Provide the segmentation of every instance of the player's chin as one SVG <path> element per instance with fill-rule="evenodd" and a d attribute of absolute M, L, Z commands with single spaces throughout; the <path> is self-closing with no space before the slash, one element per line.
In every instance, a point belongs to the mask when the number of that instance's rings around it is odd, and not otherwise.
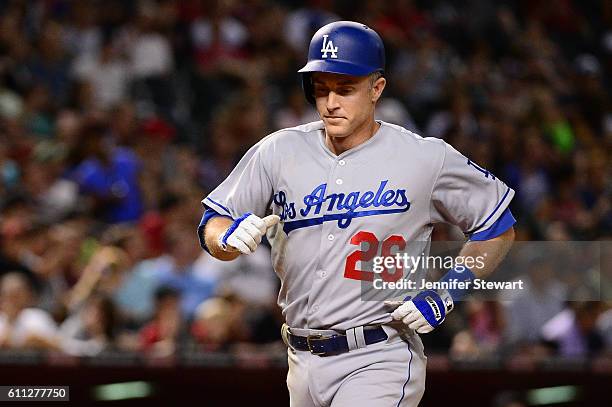
<path fill-rule="evenodd" d="M 334 131 L 328 127 L 327 129 L 326 127 L 326 133 L 329 137 L 336 138 L 338 139 L 346 137 L 350 135 L 346 132 L 344 131 Z"/>
<path fill-rule="evenodd" d="M 345 137 L 349 135 L 349 130 L 348 126 L 344 123 L 333 123 L 325 122 L 325 125 L 326 131 L 329 136 L 336 137 Z"/>

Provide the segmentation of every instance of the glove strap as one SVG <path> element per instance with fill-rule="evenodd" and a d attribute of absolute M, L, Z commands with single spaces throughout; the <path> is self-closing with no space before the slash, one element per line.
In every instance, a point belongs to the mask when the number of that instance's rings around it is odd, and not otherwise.
<path fill-rule="evenodd" d="M 227 240 L 232 233 L 237 229 L 241 222 L 245 220 L 248 216 L 252 215 L 252 213 L 248 212 L 247 212 L 235 220 L 233 224 L 230 226 L 219 240 L 219 244 L 223 250 L 227 250 Z"/>
<path fill-rule="evenodd" d="M 445 311 L 447 316 L 454 308 L 454 301 L 448 290 L 439 290 L 438 293 L 439 294 L 444 305 Z"/>

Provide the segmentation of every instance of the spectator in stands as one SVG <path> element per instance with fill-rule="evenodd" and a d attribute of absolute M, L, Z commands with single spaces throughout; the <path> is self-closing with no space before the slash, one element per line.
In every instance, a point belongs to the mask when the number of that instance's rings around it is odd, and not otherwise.
<path fill-rule="evenodd" d="M 527 275 L 523 278 L 524 288 L 511 293 L 513 297 L 505 305 L 505 317 L 507 321 L 504 340 L 513 345 L 524 344 L 537 344 L 540 338 L 540 328 L 548 321 L 562 310 L 567 296 L 567 290 L 565 286 L 554 278 L 553 267 L 550 261 L 542 257 L 537 257 L 531 261 Z"/>
<path fill-rule="evenodd" d="M 29 163 L 24 166 L 23 183 L 24 188 L 39 209 L 38 216 L 38 221 L 47 224 L 59 222 L 76 210 L 78 203 L 78 187 L 76 183 L 61 176 L 65 168 L 64 162 L 67 152 L 62 144 L 51 141 L 43 141 L 36 144 Z"/>
<path fill-rule="evenodd" d="M 234 167 L 239 148 L 236 138 L 232 120 L 233 115 L 227 110 L 223 108 L 211 123 L 211 130 L 210 141 L 208 146 L 209 154 L 201 160 L 200 165 L 198 181 L 202 188 L 207 191 L 211 190 L 223 180 Z"/>
<path fill-rule="evenodd" d="M 245 327 L 242 320 L 241 315 L 245 309 L 244 304 L 235 297 L 230 296 L 228 297 L 217 297 L 211 298 L 201 303 L 198 307 L 196 311 L 194 320 L 191 326 L 191 333 L 195 341 L 203 349 L 207 351 L 227 351 L 231 345 L 236 343 L 240 340 L 245 338 Z"/>
<path fill-rule="evenodd" d="M 66 102 L 70 85 L 69 70 L 70 57 L 64 46 L 63 37 L 63 29 L 60 23 L 56 21 L 50 20 L 44 23 L 40 32 L 36 46 L 36 53 L 32 53 L 27 66 L 33 83 L 38 83 L 42 84 L 42 89 L 48 90 L 52 99 L 58 103 Z"/>
<path fill-rule="evenodd" d="M 496 353 L 501 342 L 504 331 L 506 329 L 504 315 L 502 307 L 498 302 L 485 300 L 476 297 L 468 299 L 466 303 L 467 323 L 481 354 L 486 355 L 492 355 Z"/>
<path fill-rule="evenodd" d="M 601 332 L 597 328 L 596 323 L 601 313 L 601 304 L 597 302 L 571 302 L 566 308 L 543 325 L 540 332 L 542 339 L 554 349 L 554 353 L 565 358 L 591 356 L 597 354 L 603 350 L 605 345 Z"/>
<path fill-rule="evenodd" d="M 130 74 L 129 67 L 126 61 L 122 60 L 114 47 L 112 38 L 107 37 L 101 45 L 99 52 L 91 53 L 84 53 L 79 59 L 75 60 L 72 69 L 72 73 L 77 81 L 88 82 L 92 87 L 94 103 L 93 107 L 98 110 L 108 110 L 117 106 L 127 95 L 130 79 Z"/>
<path fill-rule="evenodd" d="M 125 273 L 131 264 L 129 256 L 124 250 L 116 246 L 99 246 L 92 254 L 79 279 L 70 290 L 67 297 L 67 306 L 69 310 L 73 311 L 80 308 L 96 292 L 109 296 L 113 295 L 125 278 Z"/>
<path fill-rule="evenodd" d="M 57 338 L 57 326 L 50 314 L 41 309 L 34 307 L 35 299 L 31 285 L 21 273 L 9 273 L 2 276 L 0 280 L 0 347 L 23 349 L 33 348 L 38 349 L 56 349 L 58 345 Z"/>
<path fill-rule="evenodd" d="M 195 275 L 205 281 L 214 281 L 217 294 L 228 292 L 253 307 L 257 306 L 266 307 L 276 306 L 275 302 L 278 294 L 278 280 L 273 271 L 269 248 L 263 245 L 251 256 L 242 256 L 236 259 L 236 262 L 225 262 L 212 257 L 209 253 L 202 251 L 193 266 Z"/>
<path fill-rule="evenodd" d="M 274 129 L 279 129 L 297 126 L 300 124 L 320 120 L 315 110 L 304 100 L 303 90 L 299 87 L 294 87 L 289 94 L 285 107 L 281 108 L 275 115 L 274 120 Z"/>
<path fill-rule="evenodd" d="M 64 36 L 64 41 L 70 53 L 76 58 L 86 55 L 95 55 L 99 50 L 103 41 L 103 29 L 100 22 L 101 7 L 105 7 L 106 5 L 89 2 L 80 2 L 74 4 L 69 11 L 69 20 L 66 25 Z"/>
<path fill-rule="evenodd" d="M 193 244 L 189 239 L 190 231 L 186 227 L 176 225 L 166 230 L 166 253 L 158 258 L 146 260 L 138 265 L 122 285 L 117 294 L 117 298 L 121 307 L 140 320 L 150 317 L 154 311 L 154 293 L 158 288 L 163 286 L 172 288 L 180 294 L 181 315 L 186 319 L 190 319 L 201 302 L 213 295 L 216 284 L 216 280 L 198 275 L 194 272 L 194 264 L 200 253 L 197 243 Z"/>
<path fill-rule="evenodd" d="M 608 304 L 608 309 L 601 313 L 597 320 L 596 324 L 596 328 L 599 334 L 603 340 L 605 347 L 605 353 L 612 356 L 612 307 Z"/>
<path fill-rule="evenodd" d="M 182 228 L 178 228 L 175 230 L 169 230 L 167 236 L 167 246 L 169 256 L 166 257 L 166 262 L 159 263 L 159 267 L 156 271 L 159 284 L 171 287 L 178 291 L 181 297 L 180 305 L 183 315 L 188 318 L 192 317 L 198 305 L 213 294 L 215 287 L 216 281 L 211 279 L 203 278 L 194 273 L 194 264 L 200 252 L 197 244 L 193 244 L 188 243 L 189 230 Z"/>
<path fill-rule="evenodd" d="M 6 196 L 3 205 L 0 209 L 0 274 L 16 271 L 21 272 L 28 276 L 33 280 L 35 279 L 34 272 L 28 265 L 26 260 L 21 254 L 28 251 L 26 234 L 33 229 L 33 218 L 32 209 L 29 205 L 25 196 L 18 194 Z"/>
<path fill-rule="evenodd" d="M 141 349 L 151 355 L 160 357 L 172 355 L 184 339 L 184 328 L 180 305 L 181 297 L 179 292 L 173 288 L 161 286 L 155 291 L 155 307 L 153 320 L 143 327 L 140 332 L 141 345 Z"/>
<path fill-rule="evenodd" d="M 70 171 L 69 179 L 74 180 L 79 186 L 81 193 L 92 199 L 92 211 L 105 221 L 111 223 L 137 221 L 142 214 L 142 200 L 139 184 L 140 162 L 130 149 L 123 147 L 112 148 L 105 139 L 107 128 L 104 122 L 93 117 L 90 123 L 86 124 L 81 135 L 81 143 L 76 148 L 75 154 L 78 161 L 77 165 Z"/>
<path fill-rule="evenodd" d="M 148 110 L 161 114 L 167 118 L 173 117 L 173 106 L 175 99 L 172 83 L 172 70 L 174 66 L 174 60 L 170 40 L 159 31 L 158 5 L 152 1 L 139 3 L 135 20 L 131 20 L 119 36 L 118 45 L 126 53 L 130 67 L 130 76 L 132 80 L 133 96 L 141 102 L 149 104 Z"/>
<path fill-rule="evenodd" d="M 116 319 L 116 315 L 113 303 L 109 297 L 95 294 L 88 298 L 80 310 L 67 318 L 61 325 L 59 331 L 59 340 L 62 351 L 69 355 L 80 356 L 94 356 L 108 349 L 112 349 L 114 339 L 118 325 Z"/>
<path fill-rule="evenodd" d="M 40 281 L 41 291 L 39 305 L 60 319 L 65 316 L 66 302 L 70 294 L 70 289 L 80 278 L 83 271 L 82 256 L 88 253 L 89 246 L 93 240 L 87 238 L 87 230 L 90 224 L 88 217 L 76 217 L 51 226 L 47 230 L 40 228 L 31 234 L 31 240 L 36 243 L 42 240 L 42 247 L 29 255 L 33 269 Z"/>

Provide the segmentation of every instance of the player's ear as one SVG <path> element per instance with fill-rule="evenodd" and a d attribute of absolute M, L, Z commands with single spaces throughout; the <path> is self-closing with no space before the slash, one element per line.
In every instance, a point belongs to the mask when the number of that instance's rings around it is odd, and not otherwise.
<path fill-rule="evenodd" d="M 381 96 L 384 89 L 386 85 L 386 79 L 383 77 L 379 77 L 373 84 L 371 88 L 372 92 L 371 91 L 372 101 L 374 103 L 376 103 Z"/>

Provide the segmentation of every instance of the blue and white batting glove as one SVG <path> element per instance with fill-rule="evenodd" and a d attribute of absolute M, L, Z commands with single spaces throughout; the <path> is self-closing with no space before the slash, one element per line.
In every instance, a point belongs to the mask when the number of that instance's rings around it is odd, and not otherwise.
<path fill-rule="evenodd" d="M 280 220 L 279 215 L 271 215 L 261 218 L 250 213 L 245 213 L 235 221 L 219 239 L 219 244 L 222 249 L 226 251 L 239 251 L 244 254 L 249 254 L 254 252 L 269 228 L 277 224 Z"/>
<path fill-rule="evenodd" d="M 385 304 L 396 308 L 391 315 L 394 320 L 400 321 L 405 325 L 419 333 L 427 333 L 432 331 L 440 325 L 444 320 L 447 314 L 451 312 L 454 307 L 454 303 L 450 294 L 446 291 L 437 292 L 432 290 L 420 291 L 414 298 L 407 297 L 402 301 L 386 301 Z"/>
<path fill-rule="evenodd" d="M 402 301 L 385 301 L 385 305 L 393 308 L 392 318 L 397 321 L 401 321 L 411 329 L 415 330 L 419 333 L 427 333 L 432 331 L 440 325 L 454 308 L 454 302 L 459 301 L 465 297 L 469 292 L 469 288 L 455 288 L 457 289 L 441 290 L 437 291 L 431 290 L 420 291 L 414 298 L 407 297 Z M 476 278 L 474 274 L 468 267 L 461 265 L 457 265 L 439 280 L 442 282 L 449 282 L 453 281 L 464 282 L 472 281 Z"/>

